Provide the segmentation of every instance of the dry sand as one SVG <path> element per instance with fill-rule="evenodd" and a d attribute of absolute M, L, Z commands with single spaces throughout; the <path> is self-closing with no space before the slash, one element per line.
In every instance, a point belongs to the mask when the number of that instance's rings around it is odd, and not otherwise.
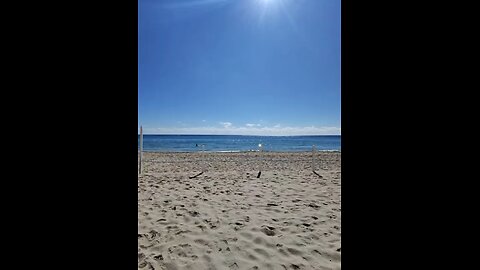
<path fill-rule="evenodd" d="M 138 269 L 340 269 L 341 247 L 341 152 L 318 152 L 315 170 L 321 177 L 312 172 L 312 153 L 264 153 L 251 152 L 247 153 L 144 153 L 144 170 L 138 181 Z M 204 173 L 195 178 L 188 178 L 202 172 L 203 167 Z M 257 179 L 259 168 L 263 172 Z"/>

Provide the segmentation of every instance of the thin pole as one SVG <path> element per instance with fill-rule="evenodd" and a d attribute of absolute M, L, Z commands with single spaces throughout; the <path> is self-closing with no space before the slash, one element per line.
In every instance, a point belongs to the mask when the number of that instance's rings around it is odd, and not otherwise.
<path fill-rule="evenodd" d="M 316 163 L 315 154 L 316 150 L 316 146 L 314 144 L 312 147 L 312 171 L 315 171 Z"/>
<path fill-rule="evenodd" d="M 262 160 L 262 144 L 260 144 L 258 145 L 259 149 L 259 171 L 257 177 L 258 178 L 260 177 L 262 168 L 263 167 Z"/>
<path fill-rule="evenodd" d="M 260 162 L 259 161 L 260 165 L 259 171 L 261 171 L 263 168 L 263 145 L 261 144 L 259 144 L 259 148 Z"/>
<path fill-rule="evenodd" d="M 206 168 L 205 150 L 205 146 L 206 145 L 202 144 L 202 152 L 201 156 L 202 162 L 202 172 L 204 172 Z"/>
<path fill-rule="evenodd" d="M 140 130 L 140 152 L 139 169 L 139 174 L 143 173 L 142 172 L 142 167 L 143 151 L 143 129 L 141 125 Z"/>

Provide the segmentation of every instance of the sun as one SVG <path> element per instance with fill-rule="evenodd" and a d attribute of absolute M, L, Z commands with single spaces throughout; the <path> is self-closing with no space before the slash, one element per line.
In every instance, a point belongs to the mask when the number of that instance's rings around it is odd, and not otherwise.
<path fill-rule="evenodd" d="M 255 0 L 259 5 L 265 7 L 263 8 L 270 7 L 268 8 L 276 6 L 281 5 L 283 4 L 284 0 Z"/>
<path fill-rule="evenodd" d="M 251 4 L 252 3 L 256 4 L 252 6 L 253 13 L 258 13 L 258 25 L 263 25 L 268 23 L 268 21 L 273 19 L 279 16 L 286 15 L 290 21 L 291 19 L 289 13 L 289 9 L 288 7 L 292 0 L 251 0 Z"/>

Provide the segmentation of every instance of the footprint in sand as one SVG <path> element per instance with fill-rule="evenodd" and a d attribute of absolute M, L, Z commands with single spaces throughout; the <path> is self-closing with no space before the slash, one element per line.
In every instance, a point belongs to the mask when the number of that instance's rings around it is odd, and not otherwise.
<path fill-rule="evenodd" d="M 209 244 L 210 243 L 206 240 L 202 239 L 195 239 L 194 242 L 200 245 L 208 246 Z"/>
<path fill-rule="evenodd" d="M 290 264 L 291 269 L 298 270 L 296 269 L 300 269 L 300 266 L 295 264 Z"/>
<path fill-rule="evenodd" d="M 269 258 L 270 256 L 270 254 L 266 251 L 260 248 L 255 248 L 254 251 L 259 254 L 265 257 L 265 258 Z"/>
<path fill-rule="evenodd" d="M 200 214 L 196 211 L 188 211 L 189 214 L 194 217 L 198 216 Z"/>
<path fill-rule="evenodd" d="M 258 260 L 258 258 L 252 254 L 249 254 L 248 252 L 247 258 L 250 260 L 254 261 Z"/>
<path fill-rule="evenodd" d="M 273 236 L 277 233 L 275 233 L 275 228 L 270 226 L 265 226 L 265 225 L 259 230 L 268 236 Z"/>
<path fill-rule="evenodd" d="M 229 265 L 229 269 L 239 269 L 239 267 L 237 263 L 235 261 L 233 264 Z"/>
<path fill-rule="evenodd" d="M 157 261 L 163 261 L 164 259 L 162 254 L 157 255 L 152 257 Z"/>
<path fill-rule="evenodd" d="M 281 254 L 283 255 L 281 256 L 288 257 L 291 255 L 283 249 L 279 249 L 278 252 Z"/>
<path fill-rule="evenodd" d="M 158 231 L 152 230 L 147 234 L 147 239 L 151 241 L 157 238 L 157 236 L 160 236 L 160 233 L 156 232 Z"/>
<path fill-rule="evenodd" d="M 304 253 L 296 249 L 292 248 L 287 248 L 287 249 L 291 254 L 296 255 L 298 256 L 303 254 Z"/>
<path fill-rule="evenodd" d="M 259 245 L 264 243 L 265 242 L 264 239 L 263 239 L 260 237 L 256 237 L 253 241 L 254 243 Z"/>

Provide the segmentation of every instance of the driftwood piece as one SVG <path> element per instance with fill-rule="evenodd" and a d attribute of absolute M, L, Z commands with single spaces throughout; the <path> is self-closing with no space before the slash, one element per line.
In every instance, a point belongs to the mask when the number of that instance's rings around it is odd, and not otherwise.
<path fill-rule="evenodd" d="M 198 174 L 194 176 L 190 176 L 189 179 L 192 179 L 197 177 L 203 174 L 203 171 Z"/>

